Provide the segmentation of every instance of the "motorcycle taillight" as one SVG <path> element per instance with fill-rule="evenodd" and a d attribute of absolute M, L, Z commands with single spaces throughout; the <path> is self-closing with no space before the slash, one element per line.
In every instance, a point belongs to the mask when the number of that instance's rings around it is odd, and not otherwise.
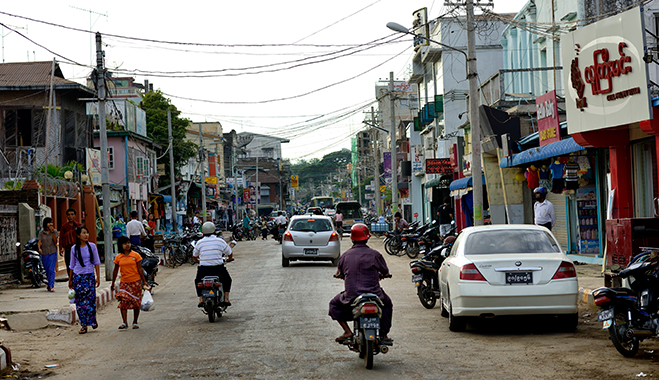
<path fill-rule="evenodd" d="M 366 304 L 365 304 L 361 307 L 360 312 L 363 314 L 374 314 L 378 313 L 378 307 L 376 304 L 368 303 Z"/>
<path fill-rule="evenodd" d="M 210 288 L 213 287 L 213 280 L 205 280 L 203 281 L 204 287 Z"/>

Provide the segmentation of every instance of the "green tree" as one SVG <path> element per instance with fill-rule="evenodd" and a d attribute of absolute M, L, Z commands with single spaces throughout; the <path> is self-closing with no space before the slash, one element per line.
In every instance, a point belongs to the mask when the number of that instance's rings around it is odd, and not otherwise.
<path fill-rule="evenodd" d="M 167 110 L 171 110 L 174 164 L 176 176 L 180 176 L 180 168 L 187 163 L 189 159 L 197 154 L 199 149 L 198 145 L 185 139 L 186 135 L 186 128 L 190 125 L 190 120 L 179 116 L 181 112 L 172 104 L 170 99 L 166 98 L 160 90 L 146 93 L 141 104 L 141 108 L 146 112 L 147 126 L 147 136 L 165 149 L 169 146 Z M 166 168 L 165 175 L 159 177 L 159 187 L 170 185 L 169 154 L 165 154 L 157 163 L 164 163 Z"/>

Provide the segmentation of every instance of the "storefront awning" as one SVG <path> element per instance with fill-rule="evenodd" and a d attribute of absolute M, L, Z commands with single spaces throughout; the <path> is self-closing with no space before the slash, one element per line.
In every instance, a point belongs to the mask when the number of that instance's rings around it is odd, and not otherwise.
<path fill-rule="evenodd" d="M 473 186 L 473 181 L 471 176 L 469 176 L 453 181 L 449 186 L 449 190 L 453 191 L 456 190 L 464 189 L 469 188 Z M 485 183 L 485 179 L 483 174 L 482 180 L 483 186 Z"/>
<path fill-rule="evenodd" d="M 441 175 L 443 176 L 438 176 L 435 178 L 426 182 L 424 186 L 426 189 L 434 187 L 443 188 L 447 188 L 452 180 L 452 176 L 448 175 Z"/>
<path fill-rule="evenodd" d="M 531 148 L 507 158 L 503 158 L 500 162 L 500 167 L 503 168 L 513 167 L 542 160 L 575 152 L 585 149 L 585 148 L 576 143 L 572 137 L 540 147 Z"/>

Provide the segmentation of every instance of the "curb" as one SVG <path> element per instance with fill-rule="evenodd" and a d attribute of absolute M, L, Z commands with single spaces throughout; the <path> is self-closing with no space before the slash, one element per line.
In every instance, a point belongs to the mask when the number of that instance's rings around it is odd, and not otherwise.
<path fill-rule="evenodd" d="M 75 324 L 77 320 L 76 308 L 75 304 L 70 304 L 60 309 L 55 309 L 49 310 L 46 314 L 46 320 L 53 321 L 63 322 L 69 324 Z M 101 308 L 113 300 L 116 292 L 109 287 L 96 291 L 96 302 L 97 310 Z"/>
<path fill-rule="evenodd" d="M 4 345 L 0 345 L 0 373 L 4 372 L 9 366 L 12 363 L 11 358 L 11 353 L 10 349 L 6 346 Z"/>
<path fill-rule="evenodd" d="M 596 305 L 594 303 L 593 290 L 581 287 L 579 287 L 579 302 L 589 305 L 594 307 Z"/>

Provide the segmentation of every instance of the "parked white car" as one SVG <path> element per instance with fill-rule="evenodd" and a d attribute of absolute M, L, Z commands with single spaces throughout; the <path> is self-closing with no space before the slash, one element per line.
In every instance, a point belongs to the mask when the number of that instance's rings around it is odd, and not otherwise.
<path fill-rule="evenodd" d="M 578 301 L 578 286 L 575 267 L 570 259 L 563 253 L 557 240 L 549 230 L 543 227 L 531 225 L 494 225 L 465 228 L 458 236 L 449 255 L 441 265 L 439 279 L 440 283 L 442 316 L 449 318 L 449 328 L 453 331 L 463 331 L 466 327 L 466 317 L 486 317 L 506 315 L 547 314 L 557 315 L 565 328 L 575 328 L 578 321 L 577 305 Z"/>
<path fill-rule="evenodd" d="M 333 265 L 336 265 L 340 256 L 340 242 L 339 237 L 335 230 L 331 218 L 327 216 L 311 214 L 312 215 L 297 215 L 292 217 L 283 236 L 282 243 L 282 267 L 288 267 L 291 261 L 331 261 Z"/>

